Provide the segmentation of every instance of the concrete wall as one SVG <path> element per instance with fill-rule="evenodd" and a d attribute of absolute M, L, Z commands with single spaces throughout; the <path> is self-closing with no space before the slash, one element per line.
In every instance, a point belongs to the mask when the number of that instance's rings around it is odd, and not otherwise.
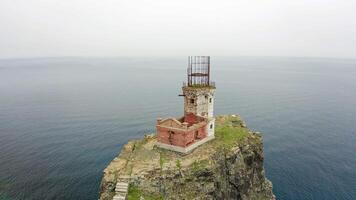
<path fill-rule="evenodd" d="M 209 118 L 213 118 L 214 116 L 214 103 L 215 99 L 214 97 L 214 93 L 213 91 L 211 96 L 210 94 L 208 101 L 209 101 L 207 111 L 208 109 L 208 116 Z"/>
<path fill-rule="evenodd" d="M 192 150 L 201 145 L 215 138 L 214 136 L 208 136 L 210 137 L 206 137 L 201 140 L 198 141 L 186 147 L 183 147 L 175 146 L 167 144 L 161 143 L 158 141 L 157 140 L 156 146 L 173 151 L 184 153 L 186 154 L 191 152 Z"/>
<path fill-rule="evenodd" d="M 207 135 L 209 136 L 213 136 L 215 132 L 215 118 L 212 118 L 209 122 L 207 126 L 206 125 L 207 129 Z"/>
<path fill-rule="evenodd" d="M 208 118 L 209 122 L 207 126 L 206 132 L 208 133 L 208 137 L 214 135 L 215 128 L 214 107 L 214 103 L 215 99 L 214 96 L 215 92 L 215 88 L 211 88 L 207 87 L 205 88 L 183 87 L 183 94 L 185 95 L 184 102 L 184 110 L 185 116 L 190 116 L 190 113 L 196 114 L 196 115 Z M 191 99 L 194 99 L 194 103 L 191 102 Z"/>
<path fill-rule="evenodd" d="M 193 113 L 199 116 L 208 117 L 210 118 L 213 117 L 214 100 L 214 96 L 215 90 L 216 89 L 207 87 L 205 88 L 183 87 L 183 94 L 185 95 L 184 102 L 184 111 L 185 115 L 188 113 Z M 193 100 L 194 102 L 191 101 Z"/>

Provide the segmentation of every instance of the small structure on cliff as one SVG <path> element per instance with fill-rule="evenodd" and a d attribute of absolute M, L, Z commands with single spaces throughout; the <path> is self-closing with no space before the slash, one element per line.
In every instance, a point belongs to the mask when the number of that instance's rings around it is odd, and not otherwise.
<path fill-rule="evenodd" d="M 189 152 L 198 146 L 210 140 L 214 139 L 215 119 L 213 114 L 215 86 L 215 83 L 210 80 L 210 56 L 197 56 L 191 57 L 191 55 L 188 59 L 187 78 L 187 82 L 184 82 L 182 88 L 183 94 L 179 95 L 184 97 L 184 116 L 177 119 L 176 118 L 158 119 L 156 124 L 157 136 L 157 141 L 156 146 L 167 149 L 183 153 L 187 153 Z"/>

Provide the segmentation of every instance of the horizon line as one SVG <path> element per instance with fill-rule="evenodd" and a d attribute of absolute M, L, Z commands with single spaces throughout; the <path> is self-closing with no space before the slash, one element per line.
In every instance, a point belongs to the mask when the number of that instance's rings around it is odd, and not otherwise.
<path fill-rule="evenodd" d="M 0 58 L 0 61 L 19 60 L 31 60 L 52 59 L 77 59 L 81 58 L 92 59 L 104 59 L 123 58 L 127 59 L 138 58 L 155 58 L 153 59 L 162 58 L 173 58 L 184 57 L 188 57 L 189 55 L 184 56 L 180 55 L 175 56 L 171 55 L 157 56 L 159 55 L 150 56 L 146 56 L 142 55 L 140 56 L 46 56 L 22 57 L 18 57 Z M 210 54 L 210 57 L 217 58 L 230 58 L 245 57 L 249 57 L 254 58 L 252 57 L 261 58 L 276 58 L 297 59 L 324 59 L 343 60 L 356 60 L 356 57 L 340 57 L 308 56 L 278 56 L 264 55 L 266 56 L 259 55 L 253 56 L 255 55 L 221 55 L 211 56 Z"/>

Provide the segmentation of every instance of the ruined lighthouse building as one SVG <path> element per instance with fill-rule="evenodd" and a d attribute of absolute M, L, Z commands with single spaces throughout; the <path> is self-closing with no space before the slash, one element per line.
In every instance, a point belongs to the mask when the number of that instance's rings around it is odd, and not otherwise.
<path fill-rule="evenodd" d="M 213 114 L 214 104 L 215 83 L 210 81 L 210 56 L 195 56 L 193 57 L 188 57 L 187 82 L 184 82 L 182 88 L 183 94 L 179 95 L 184 97 L 184 116 L 180 118 L 157 119 L 156 127 L 157 133 L 157 146 L 163 148 L 183 153 L 187 153 L 202 144 L 210 140 L 214 139 L 215 119 Z"/>

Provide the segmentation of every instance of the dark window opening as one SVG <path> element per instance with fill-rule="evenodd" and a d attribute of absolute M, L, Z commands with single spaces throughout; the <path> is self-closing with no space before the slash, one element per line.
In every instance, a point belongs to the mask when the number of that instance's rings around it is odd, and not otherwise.
<path fill-rule="evenodd" d="M 173 138 L 174 136 L 172 135 L 176 134 L 172 131 L 170 130 L 168 131 L 169 135 L 169 138 L 168 139 L 171 145 L 172 143 L 173 145 Z"/>
<path fill-rule="evenodd" d="M 214 128 L 213 127 L 213 124 L 210 124 L 210 129 Z"/>
<path fill-rule="evenodd" d="M 190 103 L 194 104 L 194 99 L 190 99 Z"/>
<path fill-rule="evenodd" d="M 195 136 L 194 134 L 196 140 L 197 138 L 198 140 L 198 133 L 200 132 L 196 131 L 195 132 Z"/>
<path fill-rule="evenodd" d="M 212 98 L 210 98 L 209 101 L 210 104 L 212 102 Z"/>

